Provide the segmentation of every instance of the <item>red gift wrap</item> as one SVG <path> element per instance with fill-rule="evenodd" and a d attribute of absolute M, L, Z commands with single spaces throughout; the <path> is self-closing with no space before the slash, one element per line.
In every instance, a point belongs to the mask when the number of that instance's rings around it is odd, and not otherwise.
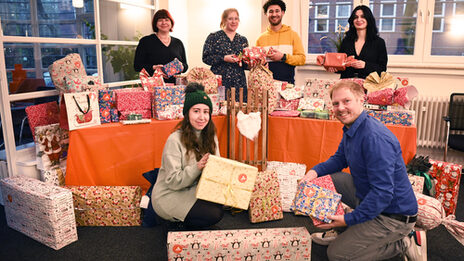
<path fill-rule="evenodd" d="M 446 162 L 435 160 L 429 160 L 432 166 L 428 172 L 433 178 L 437 180 L 435 187 L 436 191 L 435 198 L 439 200 L 442 204 L 445 210 L 447 216 L 450 215 L 454 215 L 455 213 L 459 190 L 460 181 L 462 172 L 462 165 Z"/>

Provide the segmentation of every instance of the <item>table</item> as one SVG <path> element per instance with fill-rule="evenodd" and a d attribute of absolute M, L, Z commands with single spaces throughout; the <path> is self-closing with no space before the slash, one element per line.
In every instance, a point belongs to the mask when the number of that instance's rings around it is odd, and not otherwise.
<path fill-rule="evenodd" d="M 167 121 L 152 120 L 150 124 L 125 125 L 114 123 L 70 131 L 70 143 L 68 154 L 66 180 L 66 185 L 140 185 L 145 192 L 150 184 L 142 177 L 142 173 L 160 167 L 163 148 L 166 140 L 175 127 L 179 120 Z M 308 168 L 328 159 L 337 149 L 343 134 L 341 122 L 331 120 L 323 120 L 300 118 L 276 117 L 270 116 L 268 130 L 268 160 L 302 163 L 306 164 Z M 388 125 L 387 127 L 395 134 L 400 141 L 405 162 L 409 162 L 416 153 L 416 127 Z M 216 126 L 218 135 L 220 152 L 224 158 L 227 154 L 227 121 L 225 116 L 214 116 L 213 120 Z"/>

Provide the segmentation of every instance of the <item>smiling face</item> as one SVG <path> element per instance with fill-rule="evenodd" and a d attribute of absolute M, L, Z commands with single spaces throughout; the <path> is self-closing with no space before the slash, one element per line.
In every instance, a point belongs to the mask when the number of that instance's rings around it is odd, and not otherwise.
<path fill-rule="evenodd" d="M 233 32 L 237 30 L 239 23 L 240 20 L 237 12 L 232 11 L 232 12 L 229 13 L 225 21 L 225 28 L 223 28 L 227 31 Z"/>
<path fill-rule="evenodd" d="M 332 93 L 332 101 L 334 114 L 337 119 L 343 124 L 347 127 L 350 127 L 363 111 L 363 105 L 364 99 L 362 96 L 354 94 L 348 87 L 344 87 L 336 89 Z"/>
<path fill-rule="evenodd" d="M 160 18 L 159 20 L 158 18 L 156 25 L 160 33 L 161 32 L 170 32 L 172 28 L 172 24 L 170 19 L 168 18 Z"/>
<path fill-rule="evenodd" d="M 365 30 L 367 27 L 367 21 L 365 17 L 364 12 L 361 10 L 357 10 L 354 17 L 353 23 L 357 31 L 358 30 Z"/>
<path fill-rule="evenodd" d="M 281 24 L 283 15 L 285 14 L 285 12 L 281 10 L 280 6 L 278 5 L 272 5 L 270 6 L 269 6 L 266 14 L 268 18 L 269 22 L 272 26 L 276 26 L 280 24 Z"/>
<path fill-rule="evenodd" d="M 200 103 L 195 105 L 190 108 L 188 118 L 189 116 L 189 121 L 193 128 L 197 130 L 203 130 L 206 126 L 208 123 L 210 119 L 210 110 L 208 106 L 204 104 Z"/>

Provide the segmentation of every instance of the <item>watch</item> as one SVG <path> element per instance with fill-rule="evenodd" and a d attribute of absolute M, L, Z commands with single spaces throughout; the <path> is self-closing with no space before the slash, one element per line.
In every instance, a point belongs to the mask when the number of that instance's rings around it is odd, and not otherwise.
<path fill-rule="evenodd" d="M 282 58 L 281 61 L 284 62 L 285 62 L 287 58 L 285 53 L 284 53 Z"/>

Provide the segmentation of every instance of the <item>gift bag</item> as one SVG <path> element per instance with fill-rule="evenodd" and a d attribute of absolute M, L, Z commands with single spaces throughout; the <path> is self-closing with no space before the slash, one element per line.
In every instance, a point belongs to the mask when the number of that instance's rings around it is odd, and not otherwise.
<path fill-rule="evenodd" d="M 139 73 L 139 77 L 141 81 L 142 86 L 145 91 L 152 91 L 154 87 L 161 86 L 165 86 L 164 79 L 163 79 L 161 71 L 158 69 L 154 71 L 153 76 L 150 76 L 148 72 L 143 68 Z"/>
<path fill-rule="evenodd" d="M 83 92 L 79 93 L 65 93 L 64 96 L 66 107 L 69 129 L 70 130 L 98 125 L 100 125 L 100 121 L 98 100 L 98 96 L 97 92 Z"/>

